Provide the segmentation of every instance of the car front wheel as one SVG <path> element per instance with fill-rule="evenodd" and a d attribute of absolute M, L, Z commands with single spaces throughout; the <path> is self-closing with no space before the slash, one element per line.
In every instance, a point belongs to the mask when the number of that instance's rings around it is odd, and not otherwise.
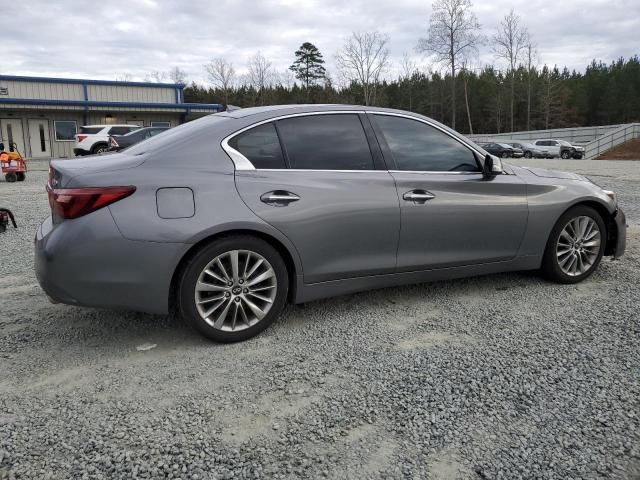
<path fill-rule="evenodd" d="M 179 286 L 179 308 L 183 317 L 203 335 L 215 341 L 224 342 L 234 342 L 247 339 L 256 335 L 268 327 L 280 314 L 285 304 L 289 285 L 286 266 L 279 253 L 269 244 L 257 238 L 249 236 L 234 236 L 217 240 L 197 252 L 183 269 Z"/>
<path fill-rule="evenodd" d="M 565 150 L 566 151 L 561 152 L 561 158 L 564 159 L 569 159 L 571 155 L 570 156 L 570 152 Z"/>
<path fill-rule="evenodd" d="M 605 250 L 606 232 L 604 221 L 598 212 L 588 206 L 577 206 L 569 210 L 562 215 L 554 227 L 548 240 L 543 260 L 542 271 L 548 278 L 556 282 L 570 284 L 579 282 L 590 276 L 599 264 Z"/>
<path fill-rule="evenodd" d="M 507 158 L 509 157 L 509 153 L 505 151 L 505 153 L 504 151 L 501 155 L 502 158 Z"/>
<path fill-rule="evenodd" d="M 532 158 L 532 153 L 530 151 L 527 151 L 524 153 L 524 157 L 528 159 Z"/>

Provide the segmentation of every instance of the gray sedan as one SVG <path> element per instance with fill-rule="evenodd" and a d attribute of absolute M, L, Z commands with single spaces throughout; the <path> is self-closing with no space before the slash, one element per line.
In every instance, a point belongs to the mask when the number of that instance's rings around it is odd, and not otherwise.
<path fill-rule="evenodd" d="M 516 270 L 540 270 L 553 281 L 576 284 L 594 272 L 603 256 L 621 257 L 625 248 L 625 219 L 614 194 L 575 174 L 505 165 L 466 138 L 429 118 L 407 112 L 369 107 L 335 106 L 288 106 L 253 108 L 212 115 L 178 127 L 118 153 L 96 159 L 52 160 L 47 188 L 52 213 L 37 230 L 35 242 L 36 273 L 42 287 L 53 301 L 83 306 L 131 309 L 161 314 L 176 311 L 209 339 L 226 342 L 243 340 L 259 333 L 277 318 L 286 302 L 298 303 L 367 289 Z"/>

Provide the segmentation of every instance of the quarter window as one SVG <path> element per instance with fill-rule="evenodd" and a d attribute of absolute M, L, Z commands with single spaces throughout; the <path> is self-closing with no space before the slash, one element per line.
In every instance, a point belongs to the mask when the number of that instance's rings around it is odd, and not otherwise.
<path fill-rule="evenodd" d="M 228 144 L 247 158 L 253 165 L 257 169 L 281 169 L 286 168 L 286 166 L 276 130 L 273 123 L 267 123 L 253 128 L 242 133 L 229 140 Z"/>
<path fill-rule="evenodd" d="M 281 119 L 277 122 L 278 128 L 292 169 L 339 170 L 373 170 L 374 166 L 369 144 L 360 119 L 357 114 L 322 114 Z"/>
<path fill-rule="evenodd" d="M 479 171 L 478 163 L 472 151 L 454 138 L 431 126 L 419 121 L 401 117 L 377 114 L 373 117 L 382 132 L 394 159 L 398 170 L 411 171 Z"/>

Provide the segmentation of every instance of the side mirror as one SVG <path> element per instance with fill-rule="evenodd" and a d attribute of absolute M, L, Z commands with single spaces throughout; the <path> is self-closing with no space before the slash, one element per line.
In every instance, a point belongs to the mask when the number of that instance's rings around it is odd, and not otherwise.
<path fill-rule="evenodd" d="M 487 154 L 485 158 L 482 172 L 485 179 L 491 179 L 498 175 L 503 173 L 503 170 L 501 162 L 499 159 L 489 154 Z"/>

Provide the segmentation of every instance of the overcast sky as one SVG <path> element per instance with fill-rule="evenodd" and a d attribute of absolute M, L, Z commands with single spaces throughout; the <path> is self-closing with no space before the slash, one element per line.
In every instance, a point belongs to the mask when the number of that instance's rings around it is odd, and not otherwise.
<path fill-rule="evenodd" d="M 244 70 L 248 58 L 259 50 L 282 72 L 293 61 L 293 53 L 302 42 L 310 41 L 318 47 L 327 60 L 329 73 L 333 73 L 333 55 L 352 31 L 379 31 L 389 35 L 391 57 L 397 66 L 404 52 L 409 52 L 420 66 L 430 68 L 429 59 L 416 54 L 414 48 L 419 37 L 426 36 L 432 1 L 426 0 L 143 0 L 93 1 L 79 0 L 0 0 L 3 19 L 0 31 L 1 71 L 6 74 L 111 79 L 129 74 L 136 80 L 142 80 L 151 71 L 179 67 L 187 72 L 189 80 L 205 84 L 206 78 L 202 65 L 212 57 L 223 56 L 233 61 L 238 71 Z M 495 30 L 501 18 L 512 8 L 521 16 L 538 46 L 541 63 L 564 65 L 581 70 L 594 58 L 608 62 L 621 56 L 629 56 L 640 53 L 640 0 L 487 0 L 474 2 L 474 10 L 485 33 L 490 36 Z M 494 61 L 487 46 L 481 55 L 481 63 Z"/>

